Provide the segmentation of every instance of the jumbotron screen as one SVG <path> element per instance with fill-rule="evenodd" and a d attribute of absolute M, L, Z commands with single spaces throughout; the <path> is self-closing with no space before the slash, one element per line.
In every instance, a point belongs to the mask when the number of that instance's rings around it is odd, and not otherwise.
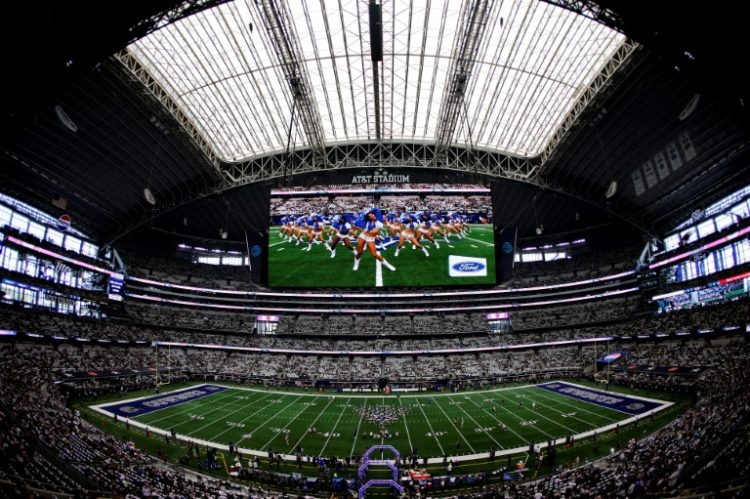
<path fill-rule="evenodd" d="M 383 186 L 371 187 L 333 185 L 271 190 L 271 201 L 268 258 L 268 286 L 273 287 L 295 288 L 304 287 L 326 288 L 398 287 L 488 285 L 496 283 L 494 234 L 492 223 L 492 207 L 489 189 L 472 185 L 404 184 L 391 188 Z"/>

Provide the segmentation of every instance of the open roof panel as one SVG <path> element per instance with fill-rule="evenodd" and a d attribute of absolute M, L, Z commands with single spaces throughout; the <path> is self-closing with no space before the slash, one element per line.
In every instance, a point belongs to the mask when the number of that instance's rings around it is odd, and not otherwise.
<path fill-rule="evenodd" d="M 292 148 L 310 147 L 309 126 L 303 126 L 300 110 L 296 109 L 296 125 L 291 127 L 293 99 L 283 62 L 278 55 L 278 38 L 269 28 L 269 4 L 278 18 L 295 59 L 297 71 L 309 90 L 307 100 L 313 109 L 314 124 L 325 146 L 376 140 L 375 97 L 372 65 L 378 64 L 381 136 L 384 141 L 436 143 L 442 103 L 449 98 L 449 84 L 456 74 L 462 37 L 466 36 L 467 13 L 476 2 L 440 1 L 382 2 L 384 59 L 378 63 L 371 62 L 368 1 L 346 2 L 328 0 L 283 2 L 239 0 L 204 11 L 162 28 L 127 48 L 174 99 L 223 161 L 237 162 L 285 151 L 290 127 Z M 539 156 L 578 98 L 625 40 L 623 35 L 576 14 L 536 0 L 487 2 L 479 23 L 483 24 L 453 132 L 447 144 L 467 144 L 520 157 Z"/>

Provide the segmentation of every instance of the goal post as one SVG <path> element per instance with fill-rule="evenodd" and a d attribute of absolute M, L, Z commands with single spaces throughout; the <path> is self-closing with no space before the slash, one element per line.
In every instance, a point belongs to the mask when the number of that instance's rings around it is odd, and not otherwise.
<path fill-rule="evenodd" d="M 171 345 L 167 346 L 166 355 L 164 365 L 165 369 L 160 370 L 159 347 L 159 343 L 154 343 L 154 376 L 155 386 L 158 391 L 161 386 L 171 384 L 171 379 L 172 375 L 171 370 Z"/>

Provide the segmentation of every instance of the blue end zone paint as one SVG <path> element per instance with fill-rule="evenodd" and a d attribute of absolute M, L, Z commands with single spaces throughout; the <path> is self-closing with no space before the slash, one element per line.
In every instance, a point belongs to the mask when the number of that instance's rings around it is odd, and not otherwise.
<path fill-rule="evenodd" d="M 580 400 L 633 415 L 639 415 L 664 405 L 658 402 L 629 397 L 619 393 L 602 391 L 578 386 L 560 382 L 555 382 L 537 385 L 537 387 Z"/>
<path fill-rule="evenodd" d="M 186 402 L 192 401 L 201 398 L 226 390 L 228 388 L 211 385 L 206 385 L 194 388 L 151 397 L 127 402 L 122 402 L 109 405 L 101 406 L 101 408 L 120 417 L 131 418 Z"/>

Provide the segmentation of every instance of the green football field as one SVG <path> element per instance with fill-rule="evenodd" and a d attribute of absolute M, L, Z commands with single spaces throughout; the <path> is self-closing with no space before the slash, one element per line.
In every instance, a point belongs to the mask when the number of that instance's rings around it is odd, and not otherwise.
<path fill-rule="evenodd" d="M 335 258 L 331 258 L 331 254 L 323 244 L 313 245 L 310 251 L 303 251 L 307 245 L 303 243 L 296 245 L 282 239 L 278 226 L 269 228 L 268 282 L 271 287 L 379 287 L 402 286 L 449 286 L 495 284 L 494 238 L 492 225 L 473 224 L 471 228 L 471 233 L 462 240 L 451 234 L 448 245 L 441 239 L 437 239 L 440 248 L 423 239 L 421 243 L 428 249 L 429 257 L 425 256 L 419 249 L 413 250 L 408 242 L 396 258 L 395 253 L 398 241 L 384 240 L 385 248 L 380 253 L 397 271 L 391 271 L 383 267 L 379 269 L 374 258 L 365 250 L 358 271 L 352 271 L 354 260 L 353 254 L 341 242 L 337 245 Z M 449 255 L 486 259 L 488 275 L 453 277 L 449 275 Z"/>
<path fill-rule="evenodd" d="M 231 388 L 130 419 L 153 428 L 176 432 L 182 439 L 194 439 L 225 445 L 232 443 L 244 449 L 278 452 L 293 455 L 299 444 L 305 455 L 359 455 L 374 444 L 389 444 L 408 455 L 415 448 L 420 456 L 468 455 L 486 453 L 494 446 L 500 454 L 504 449 L 527 448 L 530 442 L 545 444 L 550 440 L 597 430 L 631 418 L 629 414 L 530 385 L 479 392 L 387 395 L 339 394 L 333 395 L 276 391 L 247 388 Z M 378 418 L 387 420 L 382 425 L 391 437 L 381 437 Z"/>

